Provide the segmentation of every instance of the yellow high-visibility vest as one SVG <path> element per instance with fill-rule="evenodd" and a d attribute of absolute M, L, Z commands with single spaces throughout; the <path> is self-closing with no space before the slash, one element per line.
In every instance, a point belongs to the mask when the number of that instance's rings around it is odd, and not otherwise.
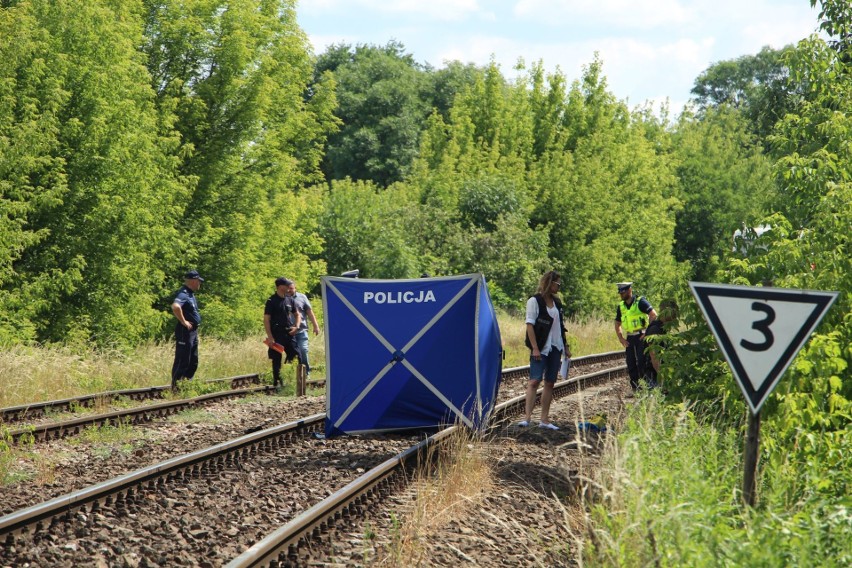
<path fill-rule="evenodd" d="M 642 298 L 635 298 L 629 309 L 623 300 L 620 304 L 621 326 L 625 333 L 634 333 L 648 326 L 648 316 L 640 311 L 639 306 L 639 300 Z"/>

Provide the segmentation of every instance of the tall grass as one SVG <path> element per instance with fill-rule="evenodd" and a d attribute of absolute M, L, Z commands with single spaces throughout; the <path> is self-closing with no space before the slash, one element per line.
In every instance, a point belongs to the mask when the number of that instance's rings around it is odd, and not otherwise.
<path fill-rule="evenodd" d="M 772 499 L 768 486 L 782 481 L 765 469 L 760 472 L 764 491 L 755 509 L 742 503 L 742 432 L 735 429 L 720 429 L 708 420 L 700 420 L 685 406 L 664 406 L 657 392 L 643 396 L 631 410 L 619 436 L 609 438 L 600 480 L 601 497 L 589 507 L 586 532 L 588 536 L 582 561 L 586 566 L 852 566 L 852 513 L 849 500 L 831 503 L 824 498 L 807 499 L 792 504 Z"/>
<path fill-rule="evenodd" d="M 418 468 L 414 484 L 417 491 L 413 506 L 404 518 L 394 520 L 391 544 L 370 562 L 371 566 L 402 568 L 421 566 L 427 561 L 433 535 L 453 519 L 463 516 L 491 492 L 494 484 L 492 470 L 487 458 L 485 447 L 468 428 L 459 427 L 443 447 L 439 449 L 439 455 L 431 454 Z"/>
<path fill-rule="evenodd" d="M 169 384 L 174 353 L 174 345 L 170 343 L 155 344 L 151 343 L 139 347 L 131 353 L 108 352 L 58 346 L 38 347 L 16 346 L 0 350 L 0 407 L 11 406 L 46 400 L 53 400 L 110 390 L 156 386 Z M 200 362 L 196 377 L 200 379 L 222 378 L 244 374 L 269 372 L 270 366 L 261 337 L 232 341 L 224 341 L 201 337 L 199 353 Z"/>
<path fill-rule="evenodd" d="M 14 346 L 0 350 L 0 407 L 66 398 L 105 391 L 165 385 L 169 384 L 174 352 L 174 343 L 147 343 L 128 353 L 52 345 L 44 347 Z M 271 366 L 261 337 L 224 341 L 201 336 L 199 353 L 200 365 L 195 377 L 201 380 L 255 373 L 269 375 Z M 567 321 L 568 335 L 574 356 L 620 349 L 610 322 L 601 318 L 585 321 Z M 523 317 L 500 313 L 497 320 L 507 354 L 504 365 L 509 367 L 529 364 L 529 351 L 524 345 L 525 326 Z M 311 377 L 317 378 L 325 376 L 325 332 L 310 338 Z M 284 367 L 285 382 L 294 380 L 293 365 Z"/>
<path fill-rule="evenodd" d="M 572 352 L 573 357 L 611 351 L 622 349 L 615 334 L 612 321 L 601 318 L 593 318 L 586 320 L 567 320 L 566 324 L 568 339 Z M 503 312 L 498 314 L 498 323 L 506 354 L 504 366 L 509 367 L 529 365 L 529 352 L 524 343 L 526 330 L 525 318 L 521 315 L 513 315 Z"/>

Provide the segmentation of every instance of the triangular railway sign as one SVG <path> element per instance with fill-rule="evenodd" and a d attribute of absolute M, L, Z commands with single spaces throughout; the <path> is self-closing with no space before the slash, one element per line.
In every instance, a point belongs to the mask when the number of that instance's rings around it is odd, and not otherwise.
<path fill-rule="evenodd" d="M 726 359 L 748 402 L 753 414 L 757 414 L 770 393 L 838 296 L 838 292 L 832 292 L 689 282 L 690 287 Z"/>

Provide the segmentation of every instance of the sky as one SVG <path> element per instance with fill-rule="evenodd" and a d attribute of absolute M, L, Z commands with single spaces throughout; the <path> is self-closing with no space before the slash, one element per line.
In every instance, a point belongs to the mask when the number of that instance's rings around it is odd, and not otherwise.
<path fill-rule="evenodd" d="M 317 55 L 330 45 L 339 43 L 383 45 L 392 40 L 401 42 L 416 61 L 440 68 L 452 60 L 486 66 L 493 56 L 505 77 L 515 78 L 515 65 L 521 58 L 529 65 L 540 60 L 548 73 L 560 69 L 570 82 L 581 77 L 582 71 L 598 52 L 610 92 L 633 108 L 649 101 L 656 109 L 667 100 L 672 115 L 678 115 L 689 99 L 695 79 L 713 63 L 758 53 L 764 45 L 778 49 L 818 32 L 818 11 L 806 0 L 378 0 L 299 0 L 297 15 L 300 27 L 307 33 Z"/>

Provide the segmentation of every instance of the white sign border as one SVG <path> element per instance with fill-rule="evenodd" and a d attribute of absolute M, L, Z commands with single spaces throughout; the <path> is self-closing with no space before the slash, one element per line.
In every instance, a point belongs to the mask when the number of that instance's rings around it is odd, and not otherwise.
<path fill-rule="evenodd" d="M 740 387 L 753 414 L 758 414 L 762 406 L 796 356 L 839 296 L 839 292 L 734 285 L 696 282 L 690 281 L 689 286 L 734 376 Z M 816 309 L 804 323 L 769 375 L 770 380 L 764 382 L 758 389 L 754 389 L 738 358 L 733 354 L 735 351 L 711 302 L 708 309 L 703 299 L 711 295 L 734 297 L 757 300 L 774 300 L 782 302 L 796 302 L 795 298 L 811 298 L 806 303 L 813 303 Z"/>

